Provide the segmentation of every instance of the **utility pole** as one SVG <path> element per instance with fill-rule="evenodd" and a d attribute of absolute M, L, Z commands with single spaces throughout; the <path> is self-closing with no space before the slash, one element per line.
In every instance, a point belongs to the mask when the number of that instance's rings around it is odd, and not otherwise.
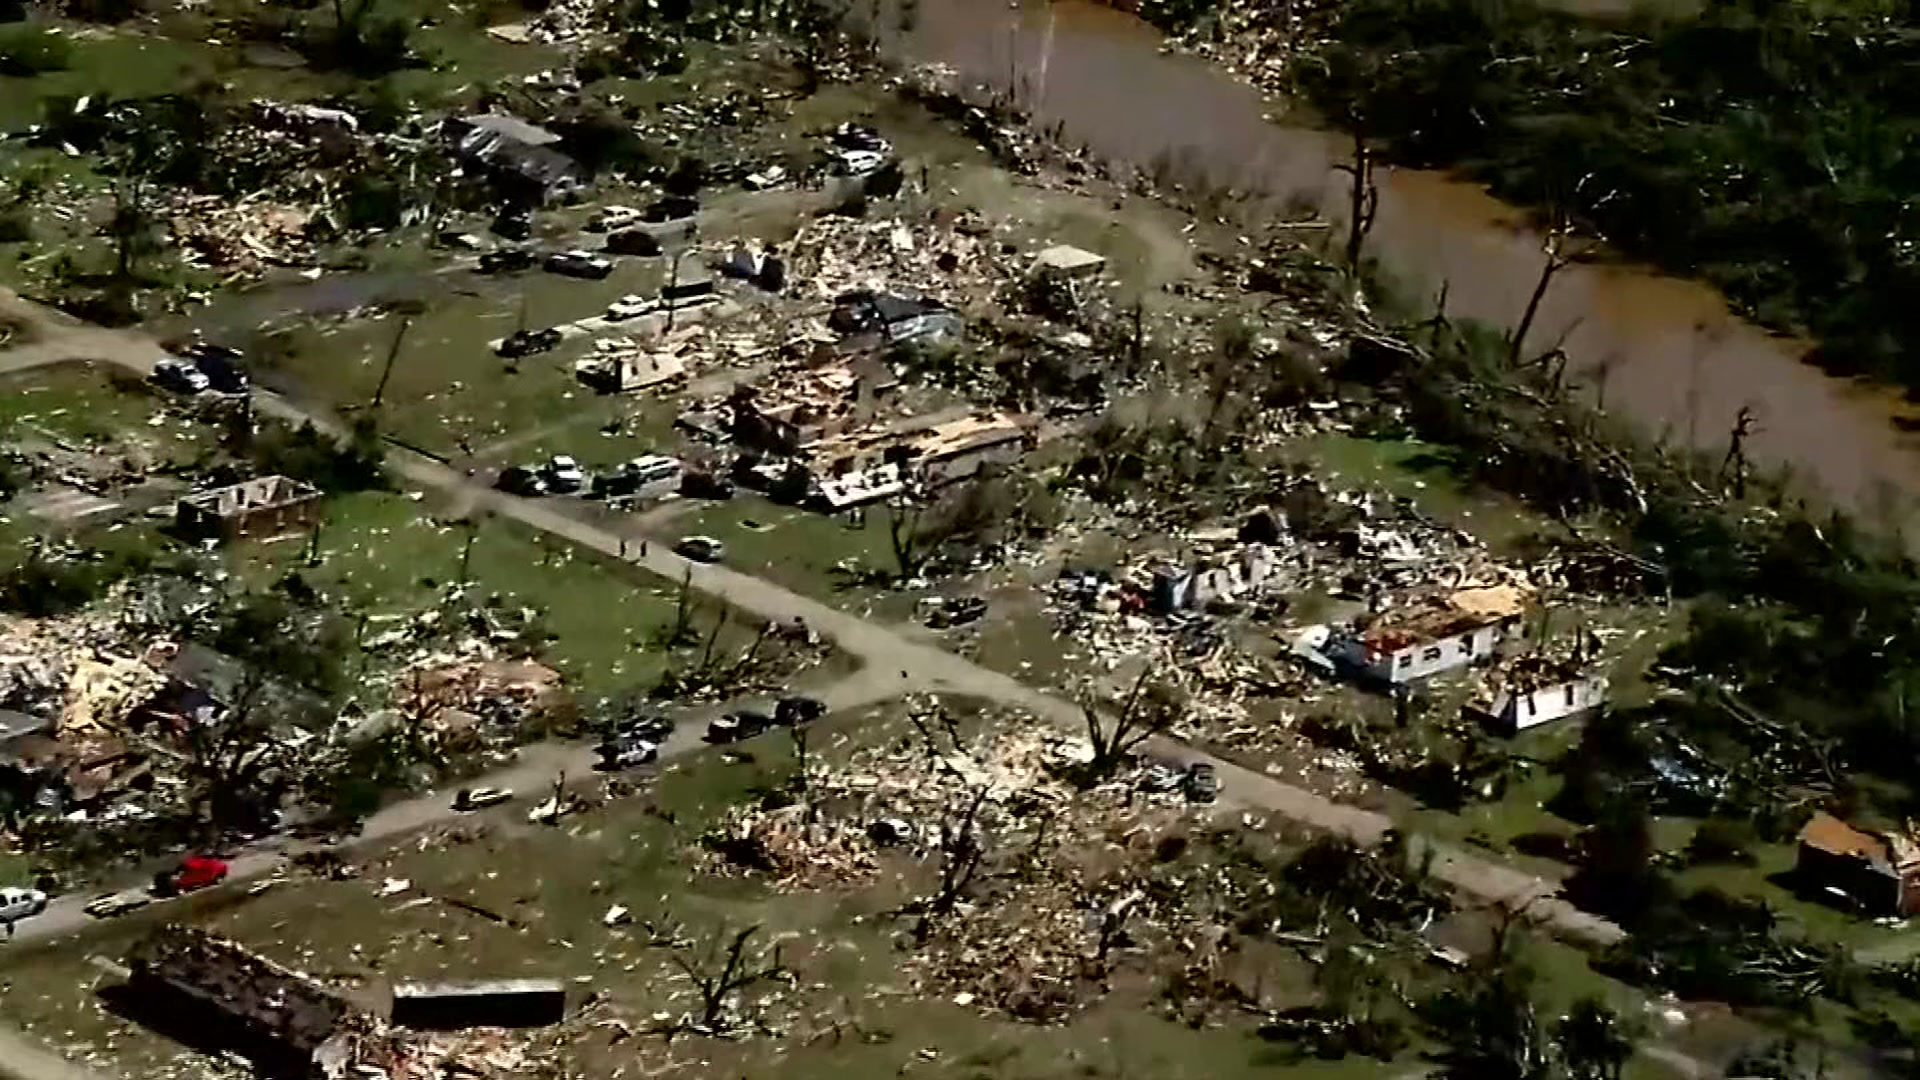
<path fill-rule="evenodd" d="M 412 317 L 407 316 L 402 319 L 389 350 L 383 372 L 372 401 L 372 408 L 378 410 L 383 402 L 383 398 L 406 335 L 411 325 Z"/>
<path fill-rule="evenodd" d="M 669 283 L 665 295 L 667 310 L 667 316 L 664 333 L 671 334 L 674 328 L 678 297 L 674 295 L 679 282 L 680 263 L 684 252 L 684 248 L 676 248 L 670 259 Z"/>

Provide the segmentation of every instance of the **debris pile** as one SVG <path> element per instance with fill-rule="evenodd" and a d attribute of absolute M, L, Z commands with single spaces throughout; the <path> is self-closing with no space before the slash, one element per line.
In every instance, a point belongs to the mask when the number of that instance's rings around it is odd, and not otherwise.
<path fill-rule="evenodd" d="M 768 876 L 787 889 L 839 888 L 892 872 L 926 895 L 906 908 L 902 930 L 916 948 L 904 967 L 918 988 L 1039 1022 L 1061 1019 L 1125 957 L 1181 951 L 1206 937 L 1205 917 L 1185 902 L 1182 870 L 1156 862 L 1186 829 L 1190 811 L 1180 794 L 1142 789 L 1135 770 L 1085 787 L 1068 778 L 1092 756 L 1086 744 L 1025 725 L 997 725 L 970 741 L 936 708 L 919 707 L 920 736 L 856 750 L 842 763 L 810 767 L 788 787 L 789 806 L 739 809 L 704 841 L 703 855 L 711 869 Z"/>

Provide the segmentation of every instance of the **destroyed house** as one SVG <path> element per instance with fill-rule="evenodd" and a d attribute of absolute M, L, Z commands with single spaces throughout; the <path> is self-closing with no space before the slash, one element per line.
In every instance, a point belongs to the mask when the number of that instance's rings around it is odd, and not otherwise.
<path fill-rule="evenodd" d="M 307 530 L 317 522 L 321 507 L 321 493 L 311 485 L 276 474 L 183 497 L 176 505 L 176 529 L 190 538 L 229 540 L 250 537 L 267 537 Z"/>
<path fill-rule="evenodd" d="M 1250 542 L 1227 556 L 1204 559 L 1190 565 L 1168 564 L 1155 569 L 1152 576 L 1151 601 L 1154 610 L 1163 614 L 1206 607 L 1217 601 L 1235 599 L 1263 588 L 1277 568 L 1277 562 L 1268 546 Z"/>
<path fill-rule="evenodd" d="M 957 314 L 938 301 L 869 290 L 858 290 L 838 297 L 828 320 L 829 328 L 843 335 L 876 335 L 888 342 L 894 343 L 923 338 L 940 338 L 956 333 L 962 328 Z"/>
<path fill-rule="evenodd" d="M 1392 685 L 1404 684 L 1491 657 L 1525 607 L 1525 593 L 1512 585 L 1458 590 L 1447 595 L 1427 597 L 1384 613 L 1364 615 L 1349 627 L 1334 632 L 1327 641 L 1326 656 L 1366 677 Z"/>
<path fill-rule="evenodd" d="M 923 480 L 933 486 L 970 478 L 988 465 L 1013 463 L 1024 454 L 1032 442 L 1032 432 L 1016 418 L 1002 414 L 965 417 L 935 426 L 907 444 L 904 457 L 910 464 L 918 466 Z"/>
<path fill-rule="evenodd" d="M 1494 733 L 1509 736 L 1521 731 L 1557 720 L 1583 715 L 1606 704 L 1609 681 L 1604 673 L 1582 670 L 1577 664 L 1552 662 L 1538 657 L 1526 657 L 1492 674 L 1468 706 L 1469 712 L 1478 716 Z"/>
<path fill-rule="evenodd" d="M 141 942 L 127 959 L 130 976 L 126 989 L 143 1012 L 173 1029 L 187 1031 L 246 1057 L 263 1076 L 298 1078 L 324 1076 L 329 1063 L 344 1055 L 353 1009 L 309 976 L 284 968 L 227 939 L 190 927 L 169 924 Z"/>
<path fill-rule="evenodd" d="M 588 181 L 587 169 L 556 147 L 562 137 L 511 115 L 491 113 L 445 120 L 442 125 L 442 135 L 462 160 L 487 174 L 512 200 L 537 204 L 558 201 L 576 194 Z"/>
<path fill-rule="evenodd" d="M 1828 813 L 1817 812 L 1800 831 L 1795 874 L 1805 886 L 1841 894 L 1873 915 L 1905 917 L 1920 912 L 1920 839 L 1906 833 L 1884 833 L 1858 828 Z"/>
<path fill-rule="evenodd" d="M 805 447 L 827 474 L 838 476 L 874 472 L 878 465 L 895 465 L 903 474 L 934 488 L 971 477 L 988 465 L 1016 462 L 1033 443 L 1033 432 L 1021 419 L 1007 414 L 967 414 L 947 419 L 924 418 L 885 430 L 850 433 Z"/>

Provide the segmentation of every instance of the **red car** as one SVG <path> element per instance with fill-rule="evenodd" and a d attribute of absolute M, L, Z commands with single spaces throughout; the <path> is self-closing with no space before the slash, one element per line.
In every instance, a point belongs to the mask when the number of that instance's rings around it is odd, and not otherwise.
<path fill-rule="evenodd" d="M 218 884 L 228 876 L 229 868 L 227 862 L 208 856 L 195 855 L 184 858 L 174 870 L 157 872 L 154 879 L 154 891 L 157 895 L 168 896 L 194 891 Z"/>

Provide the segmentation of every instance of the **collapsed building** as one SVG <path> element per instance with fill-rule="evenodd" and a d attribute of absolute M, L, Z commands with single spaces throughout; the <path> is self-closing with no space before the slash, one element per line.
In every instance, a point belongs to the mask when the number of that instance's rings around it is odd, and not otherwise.
<path fill-rule="evenodd" d="M 317 523 L 321 510 L 321 493 L 313 486 L 285 476 L 271 475 L 183 497 L 176 505 L 176 529 L 184 536 L 194 539 L 228 541 L 244 538 L 269 537 L 307 530 Z"/>
<path fill-rule="evenodd" d="M 561 136 L 511 115 L 489 113 L 443 120 L 440 134 L 464 163 L 487 176 L 513 202 L 535 205 L 561 201 L 580 193 L 589 178 L 587 170 L 576 160 L 556 148 Z"/>

